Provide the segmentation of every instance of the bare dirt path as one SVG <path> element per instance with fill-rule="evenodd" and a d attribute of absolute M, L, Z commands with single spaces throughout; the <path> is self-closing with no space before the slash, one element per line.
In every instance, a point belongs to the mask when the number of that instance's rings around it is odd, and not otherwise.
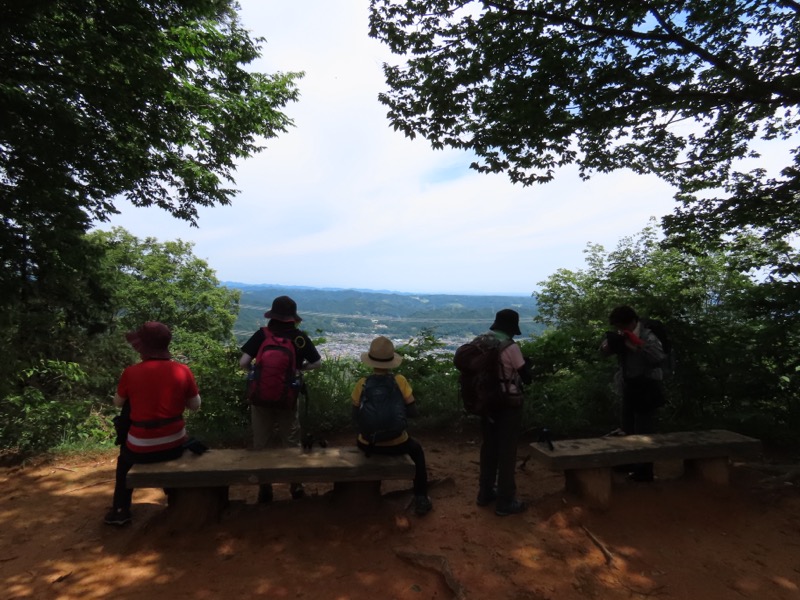
<path fill-rule="evenodd" d="M 564 494 L 562 476 L 534 465 L 525 444 L 520 446 L 519 493 L 533 505 L 525 514 L 503 518 L 475 505 L 478 441 L 467 436 L 421 435 L 435 484 L 430 491 L 435 510 L 421 519 L 409 509 L 410 494 L 402 482 L 386 488 L 383 504 L 365 512 L 358 507 L 335 505 L 325 494 L 331 487 L 308 483 L 309 498 L 292 502 L 286 488 L 276 485 L 276 500 L 270 505 L 255 505 L 255 488 L 232 488 L 232 504 L 221 523 L 196 532 L 174 531 L 164 513 L 165 497 L 159 490 L 137 490 L 134 495 L 134 523 L 119 530 L 101 523 L 113 488 L 114 454 L 75 457 L 51 463 L 0 468 L 0 599 L 118 599 L 233 598 L 316 599 L 512 599 L 543 600 L 661 598 L 688 599 L 800 599 L 800 494 L 790 476 L 761 464 L 737 465 L 729 488 L 721 489 L 673 478 L 677 465 L 657 465 L 658 480 L 651 485 L 616 481 L 611 509 L 603 512 L 588 510 L 578 499 Z"/>

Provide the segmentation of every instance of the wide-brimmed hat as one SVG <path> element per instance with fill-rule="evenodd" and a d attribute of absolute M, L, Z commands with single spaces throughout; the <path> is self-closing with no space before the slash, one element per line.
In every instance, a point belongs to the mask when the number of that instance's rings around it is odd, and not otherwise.
<path fill-rule="evenodd" d="M 403 357 L 395 353 L 393 343 L 387 338 L 383 336 L 379 336 L 371 342 L 369 351 L 361 354 L 361 361 L 366 364 L 375 368 L 390 369 L 397 367 L 402 362 Z"/>
<path fill-rule="evenodd" d="M 502 309 L 496 313 L 495 322 L 491 325 L 490 330 L 495 331 L 500 331 L 509 335 L 522 335 L 519 326 L 519 314 L 515 311 L 511 309 Z"/>
<path fill-rule="evenodd" d="M 172 358 L 168 349 L 172 336 L 170 329 L 165 324 L 155 321 L 145 322 L 140 328 L 129 332 L 125 334 L 126 339 L 131 345 L 143 358 L 166 359 Z"/>
<path fill-rule="evenodd" d="M 301 322 L 302 318 L 297 313 L 297 306 L 295 301 L 288 296 L 279 296 L 274 299 L 272 305 L 271 309 L 264 313 L 265 318 L 286 322 Z"/>

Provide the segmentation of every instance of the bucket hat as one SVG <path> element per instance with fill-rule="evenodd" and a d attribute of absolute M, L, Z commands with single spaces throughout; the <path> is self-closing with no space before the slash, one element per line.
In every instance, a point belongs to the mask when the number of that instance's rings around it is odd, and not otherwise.
<path fill-rule="evenodd" d="M 165 324 L 155 321 L 150 321 L 145 323 L 137 329 L 129 332 L 125 335 L 126 339 L 131 345 L 143 358 L 164 359 L 170 359 L 171 355 L 168 349 L 172 336 L 170 329 Z"/>
<path fill-rule="evenodd" d="M 520 335 L 521 333 L 519 326 L 519 314 L 515 311 L 511 309 L 502 309 L 496 313 L 496 316 L 493 324 L 491 325 L 490 330 L 495 331 L 500 331 L 509 335 Z"/>
<path fill-rule="evenodd" d="M 375 368 L 390 369 L 397 367 L 402 362 L 403 357 L 395 353 L 393 343 L 387 338 L 383 336 L 379 336 L 372 341 L 370 345 L 369 351 L 361 354 L 361 361 L 366 364 Z"/>
<path fill-rule="evenodd" d="M 278 320 L 284 322 L 301 322 L 302 318 L 297 313 L 297 306 L 295 301 L 288 296 L 279 296 L 274 299 L 272 305 L 271 309 L 264 313 L 265 318 Z"/>

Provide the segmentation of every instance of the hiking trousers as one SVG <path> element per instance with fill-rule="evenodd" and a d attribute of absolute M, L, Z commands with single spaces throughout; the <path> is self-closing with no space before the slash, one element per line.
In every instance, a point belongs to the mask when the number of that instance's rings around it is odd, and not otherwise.
<path fill-rule="evenodd" d="M 370 454 L 391 455 L 400 455 L 407 454 L 412 460 L 415 466 L 415 476 L 413 482 L 414 496 L 427 496 L 428 482 L 426 462 L 424 451 L 421 444 L 410 436 L 405 442 L 391 446 L 380 446 L 374 445 L 370 446 L 357 441 L 358 447 L 363 451 Z"/>
<path fill-rule="evenodd" d="M 480 451 L 480 470 L 479 479 L 480 493 L 488 494 L 496 487 L 498 504 L 509 503 L 515 499 L 516 493 L 515 473 L 516 465 L 517 449 L 521 433 L 522 415 L 522 406 L 501 409 L 488 417 L 481 417 L 482 444 Z"/>

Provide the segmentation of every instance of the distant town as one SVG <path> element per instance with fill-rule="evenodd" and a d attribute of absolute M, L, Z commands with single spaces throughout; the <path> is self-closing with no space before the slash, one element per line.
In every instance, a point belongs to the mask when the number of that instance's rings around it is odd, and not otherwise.
<path fill-rule="evenodd" d="M 529 296 L 489 296 L 426 294 L 409 294 L 363 290 L 347 290 L 238 284 L 225 282 L 224 286 L 241 291 L 240 310 L 234 329 L 238 340 L 243 342 L 259 327 L 265 325 L 264 314 L 276 296 L 290 295 L 298 303 L 298 312 L 303 319 L 301 326 L 312 338 L 323 338 L 327 341 L 320 346 L 320 351 L 330 356 L 348 356 L 356 358 L 367 349 L 371 340 L 378 335 L 386 335 L 399 346 L 430 330 L 445 345 L 443 349 L 452 351 L 461 343 L 488 329 L 497 311 L 503 308 L 513 308 L 519 312 L 522 337 L 534 336 L 541 332 L 541 325 L 533 321 L 537 311 L 535 299 Z"/>

